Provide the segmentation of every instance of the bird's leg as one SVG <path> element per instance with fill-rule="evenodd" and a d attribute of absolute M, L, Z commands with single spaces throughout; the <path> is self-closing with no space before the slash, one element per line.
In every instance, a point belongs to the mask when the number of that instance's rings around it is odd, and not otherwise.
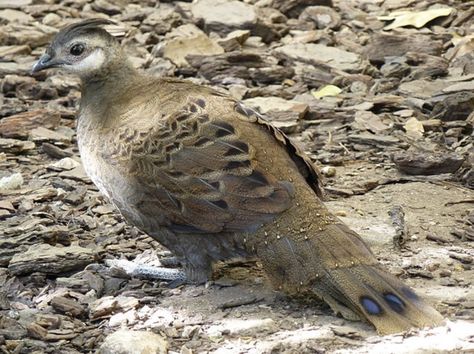
<path fill-rule="evenodd" d="M 122 259 L 119 260 L 113 259 L 109 260 L 106 260 L 106 265 L 107 265 L 116 271 L 122 272 L 129 276 L 143 279 L 156 280 L 160 280 L 179 281 L 185 283 L 187 282 L 186 272 L 180 269 L 174 269 L 138 264 L 134 262 Z"/>
<path fill-rule="evenodd" d="M 110 259 L 105 261 L 106 265 L 110 267 L 114 271 L 132 277 L 151 280 L 161 280 L 170 281 L 169 287 L 176 287 L 186 283 L 197 284 L 202 284 L 207 282 L 210 278 L 212 274 L 212 266 L 210 261 L 205 257 L 193 257 L 194 263 L 186 262 L 177 257 L 170 257 L 162 263 L 175 266 L 179 265 L 183 265 L 183 269 L 176 269 L 164 267 L 160 267 L 141 264 L 123 259 Z"/>
<path fill-rule="evenodd" d="M 170 257 L 165 257 L 160 259 L 160 263 L 165 267 L 170 268 L 178 268 L 183 266 L 183 264 L 181 260 L 177 257 L 173 256 L 168 256 Z"/>

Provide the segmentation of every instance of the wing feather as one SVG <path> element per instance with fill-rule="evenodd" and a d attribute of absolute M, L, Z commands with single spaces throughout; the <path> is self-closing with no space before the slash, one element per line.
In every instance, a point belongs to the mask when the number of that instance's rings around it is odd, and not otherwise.
<path fill-rule="evenodd" d="M 209 233 L 254 231 L 263 224 L 268 222 L 292 205 L 293 193 L 291 184 L 279 181 L 273 176 L 259 167 L 255 157 L 255 149 L 239 135 L 238 128 L 227 120 L 211 119 L 203 107 L 203 98 L 190 101 L 180 110 L 165 119 L 165 124 L 161 124 L 151 130 L 144 138 L 136 139 L 129 161 L 133 162 L 129 167 L 129 171 L 140 191 L 141 199 L 135 206 L 141 213 L 148 216 L 159 215 L 161 220 L 166 220 L 168 228 L 176 232 L 190 232 Z"/>

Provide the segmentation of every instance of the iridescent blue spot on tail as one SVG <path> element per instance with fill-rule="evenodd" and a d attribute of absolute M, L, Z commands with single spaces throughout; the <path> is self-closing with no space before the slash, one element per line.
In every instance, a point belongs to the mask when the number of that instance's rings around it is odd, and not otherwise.
<path fill-rule="evenodd" d="M 363 296 L 360 298 L 360 302 L 364 309 L 371 315 L 378 315 L 382 313 L 382 309 L 380 305 L 373 299 L 367 296 Z"/>
<path fill-rule="evenodd" d="M 404 311 L 405 307 L 405 303 L 397 296 L 391 293 L 388 293 L 383 296 L 385 300 L 392 310 L 398 313 L 402 313 Z"/>

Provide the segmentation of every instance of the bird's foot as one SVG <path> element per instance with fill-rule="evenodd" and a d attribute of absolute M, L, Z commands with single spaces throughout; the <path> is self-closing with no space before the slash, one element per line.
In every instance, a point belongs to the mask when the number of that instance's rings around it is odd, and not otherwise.
<path fill-rule="evenodd" d="M 143 279 L 154 280 L 166 280 L 177 283 L 180 282 L 181 284 L 186 283 L 187 279 L 186 273 L 180 269 L 175 269 L 138 264 L 134 262 L 122 259 L 119 260 L 115 259 L 106 260 L 106 265 L 110 267 L 119 272 L 124 273 L 129 276 Z"/>

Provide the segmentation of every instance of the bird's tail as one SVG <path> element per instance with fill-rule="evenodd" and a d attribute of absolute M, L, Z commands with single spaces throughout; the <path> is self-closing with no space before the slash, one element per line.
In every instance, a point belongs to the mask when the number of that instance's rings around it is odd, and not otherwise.
<path fill-rule="evenodd" d="M 424 301 L 409 287 L 382 268 L 368 248 L 357 234 L 341 223 L 336 223 L 317 230 L 310 230 L 306 233 L 269 237 L 256 250 L 267 272 L 278 286 L 290 292 L 308 290 L 312 291 L 330 305 L 333 310 L 348 319 L 364 319 L 373 324 L 380 334 L 396 333 L 415 327 L 433 326 L 441 323 L 443 318 L 438 312 Z"/>

